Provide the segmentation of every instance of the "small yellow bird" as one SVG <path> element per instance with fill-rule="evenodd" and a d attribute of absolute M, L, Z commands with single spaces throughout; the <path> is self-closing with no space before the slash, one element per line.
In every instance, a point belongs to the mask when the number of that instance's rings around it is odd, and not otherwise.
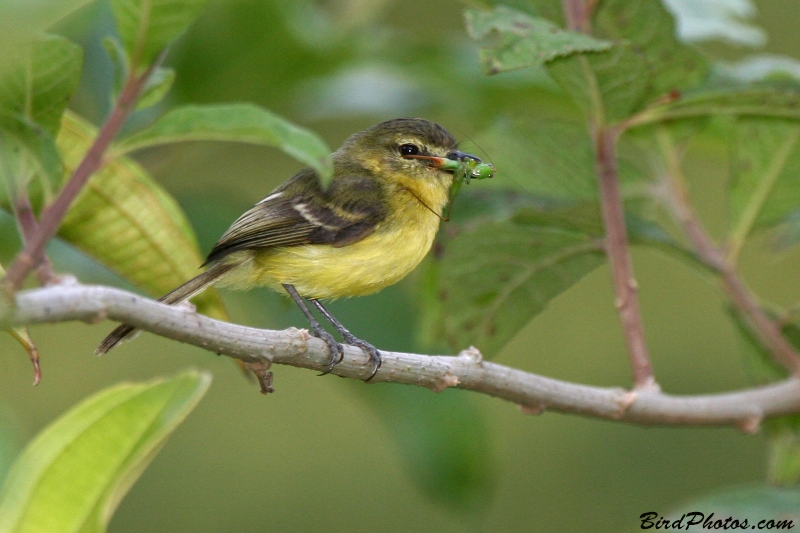
<path fill-rule="evenodd" d="M 303 169 L 268 195 L 234 222 L 214 247 L 205 262 L 210 268 L 161 298 L 162 303 L 175 304 L 191 298 L 212 284 L 237 288 L 264 286 L 287 291 L 309 321 L 312 334 L 326 342 L 332 354 L 328 372 L 343 358 L 343 347 L 318 323 L 306 302 L 317 309 L 341 335 L 345 343 L 360 347 L 368 353 L 374 366 L 370 379 L 376 375 L 381 363 L 380 354 L 374 346 L 354 336 L 322 306 L 319 300 L 371 294 L 399 281 L 418 265 L 430 249 L 448 202 L 456 168 L 467 162 L 474 168 L 477 164 L 492 171 L 475 156 L 458 151 L 455 138 L 439 125 L 422 119 L 404 118 L 387 121 L 352 136 L 333 155 L 333 182 L 324 190 L 313 168 Z M 99 345 L 97 354 L 105 353 L 135 332 L 133 327 L 121 324 Z"/>

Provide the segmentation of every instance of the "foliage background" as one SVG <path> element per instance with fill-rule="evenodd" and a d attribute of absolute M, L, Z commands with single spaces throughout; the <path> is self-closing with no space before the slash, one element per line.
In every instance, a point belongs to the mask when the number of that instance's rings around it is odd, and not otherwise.
<path fill-rule="evenodd" d="M 229 360 L 146 334 L 99 360 L 90 355 L 111 325 L 69 324 L 32 329 L 43 356 L 44 381 L 33 390 L 29 361 L 9 337 L 0 336 L 0 476 L 22 445 L 69 405 L 110 383 L 173 373 L 187 366 L 207 367 L 216 375 L 212 389 L 125 498 L 109 531 L 464 531 L 608 531 L 634 528 L 643 511 L 664 513 L 686 501 L 722 488 L 764 480 L 764 440 L 727 429 L 642 428 L 553 414 L 532 418 L 497 400 L 453 390 L 440 394 L 392 385 L 369 386 L 284 367 L 276 370 L 276 394 L 264 398 L 245 382 Z M 476 46 L 467 40 L 461 17 L 463 4 L 453 1 L 228 1 L 214 0 L 166 59 L 179 76 L 165 107 L 183 103 L 253 101 L 320 133 L 333 148 L 353 132 L 394 116 L 420 116 L 440 122 L 460 137 L 482 144 L 481 134 L 499 115 L 517 115 L 529 120 L 576 117 L 577 111 L 533 69 L 487 78 L 479 72 Z M 657 376 L 666 392 L 679 393 L 718 391 L 747 385 L 739 344 L 717 289 L 690 269 L 656 252 L 633 250 L 643 312 Z M 630 376 L 606 265 L 558 298 L 495 358 L 500 363 L 559 378 L 601 385 L 626 385 Z M 297 163 L 273 150 L 238 145 L 197 143 L 142 152 L 138 157 L 186 209 L 206 252 L 231 220 L 299 168 Z M 417 340 L 419 274 L 375 296 L 332 304 L 335 314 L 363 338 L 391 350 L 445 350 Z M 86 46 L 84 80 L 71 108 L 98 123 L 107 111 L 111 69 L 99 40 L 114 28 L 107 5 L 100 1 L 72 15 L 58 30 Z M 724 227 L 725 147 L 708 137 L 690 147 L 691 194 L 712 235 Z M 797 300 L 798 251 L 774 254 L 765 239 L 747 246 L 741 269 L 755 291 L 788 306 Z M 224 294 L 235 322 L 274 328 L 303 324 L 300 314 L 277 295 L 262 290 Z M 799 56 L 798 13 L 792 0 L 762 0 L 755 20 L 770 36 L 762 51 Z M 121 283 L 113 275 L 65 245 L 55 242 L 50 250 L 58 270 L 75 271 L 83 282 Z M 6 262 L 19 246 L 12 220 L 0 217 L 0 261 Z M 733 59 L 748 51 L 716 43 L 705 47 L 716 55 Z M 500 184 L 513 189 L 525 186 L 503 175 L 503 160 L 495 160 Z M 466 140 L 467 150 L 481 151 Z"/>

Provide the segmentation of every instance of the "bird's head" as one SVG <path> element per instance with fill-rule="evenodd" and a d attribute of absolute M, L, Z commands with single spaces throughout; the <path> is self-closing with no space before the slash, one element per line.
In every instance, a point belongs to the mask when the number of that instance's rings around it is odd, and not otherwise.
<path fill-rule="evenodd" d="M 401 118 L 384 122 L 351 136 L 334 155 L 334 160 L 345 165 L 356 164 L 365 168 L 376 176 L 408 185 L 409 180 L 424 180 L 444 188 L 449 188 L 453 180 L 453 171 L 457 163 L 467 159 L 478 163 L 482 161 L 474 156 L 458 151 L 456 140 L 448 131 L 438 124 L 420 118 Z"/>

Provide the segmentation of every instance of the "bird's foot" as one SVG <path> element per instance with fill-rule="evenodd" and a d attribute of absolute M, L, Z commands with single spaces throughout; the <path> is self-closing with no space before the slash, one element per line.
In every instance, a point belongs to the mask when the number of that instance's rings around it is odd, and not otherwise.
<path fill-rule="evenodd" d="M 373 379 L 377 373 L 382 363 L 380 352 L 371 344 L 352 335 L 352 334 L 348 332 L 343 334 L 343 338 L 346 344 L 361 348 L 369 357 L 373 365 L 373 370 L 369 377 L 363 381 L 366 383 Z"/>
<path fill-rule="evenodd" d="M 333 336 L 321 327 L 313 327 L 312 325 L 311 332 L 312 335 L 324 341 L 328 346 L 331 357 L 326 369 L 319 376 L 325 375 L 331 372 L 335 366 L 343 360 L 344 354 L 343 348 L 341 344 L 335 340 Z"/>

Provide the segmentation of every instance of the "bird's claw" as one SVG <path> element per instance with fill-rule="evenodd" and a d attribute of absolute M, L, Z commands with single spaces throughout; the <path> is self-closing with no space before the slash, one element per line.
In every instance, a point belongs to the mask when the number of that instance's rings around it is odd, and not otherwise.
<path fill-rule="evenodd" d="M 358 347 L 365 351 L 369 355 L 370 361 L 373 365 L 373 370 L 369 377 L 363 381 L 366 383 L 373 379 L 377 373 L 382 363 L 380 353 L 373 345 L 354 336 L 348 332 L 348 335 L 343 335 L 345 343 Z"/>
<path fill-rule="evenodd" d="M 328 346 L 331 357 L 326 369 L 319 376 L 329 374 L 333 368 L 343 360 L 344 354 L 343 346 L 329 333 L 320 327 L 311 329 L 312 335 L 324 341 Z M 363 381 L 368 382 L 374 378 L 381 366 L 382 360 L 379 352 L 373 345 L 354 336 L 348 332 L 347 334 L 343 335 L 343 339 L 346 344 L 358 347 L 365 351 L 373 365 L 373 370 L 368 378 Z"/>
<path fill-rule="evenodd" d="M 324 341 L 328 346 L 331 357 L 326 369 L 320 374 L 320 376 L 328 374 L 332 371 L 335 366 L 343 360 L 344 354 L 343 348 L 341 344 L 337 342 L 333 336 L 322 328 L 312 328 L 312 335 Z"/>

